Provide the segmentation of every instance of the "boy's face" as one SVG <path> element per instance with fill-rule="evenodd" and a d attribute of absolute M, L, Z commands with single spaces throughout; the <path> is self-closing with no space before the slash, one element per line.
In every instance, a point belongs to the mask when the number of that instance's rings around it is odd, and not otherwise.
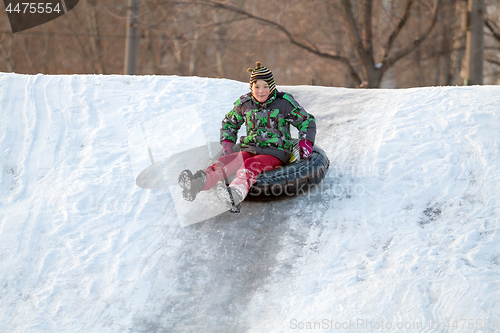
<path fill-rule="evenodd" d="M 261 103 L 265 102 L 268 98 L 270 93 L 270 89 L 268 83 L 262 80 L 258 80 L 252 84 L 252 93 L 254 97 L 257 101 Z"/>

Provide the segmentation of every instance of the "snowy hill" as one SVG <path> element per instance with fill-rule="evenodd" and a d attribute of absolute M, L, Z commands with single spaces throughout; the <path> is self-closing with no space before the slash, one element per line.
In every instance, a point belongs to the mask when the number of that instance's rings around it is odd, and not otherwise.
<path fill-rule="evenodd" d="M 399 90 L 360 90 L 303 86 L 277 88 L 291 93 L 318 121 L 317 144 L 325 150 L 331 162 L 328 175 L 315 193 L 268 201 L 244 201 L 241 215 L 226 213 L 199 223 L 181 226 L 169 189 L 148 190 L 135 185 L 136 176 L 152 162 L 210 141 L 218 141 L 220 121 L 237 97 L 248 91 L 248 84 L 227 80 L 183 77 L 59 76 L 0 74 L 0 272 L 0 332 L 224 332 L 365 331 L 492 332 L 500 330 L 500 86 L 442 87 Z"/>

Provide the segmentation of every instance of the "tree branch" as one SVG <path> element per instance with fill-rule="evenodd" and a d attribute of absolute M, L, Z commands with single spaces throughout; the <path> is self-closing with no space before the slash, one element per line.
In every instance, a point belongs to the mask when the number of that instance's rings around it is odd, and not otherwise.
<path fill-rule="evenodd" d="M 485 19 L 485 26 L 492 32 L 493 36 L 496 40 L 500 42 L 500 29 L 498 32 L 497 29 L 498 29 L 491 20 L 487 19 Z"/>
<path fill-rule="evenodd" d="M 344 11 L 344 18 L 347 22 L 350 33 L 351 41 L 361 62 L 363 66 L 364 74 L 366 80 L 371 75 L 366 71 L 374 67 L 375 62 L 372 54 L 368 52 L 359 33 L 357 24 L 354 17 L 350 0 L 343 0 L 341 1 Z M 366 29 L 366 24 L 371 24 L 371 18 L 366 21 L 366 14 L 369 12 L 371 16 L 371 9 L 365 9 L 364 24 L 363 29 Z M 365 80 L 360 79 L 356 83 L 360 84 Z M 371 35 L 371 28 L 369 28 L 367 32 Z"/>
<path fill-rule="evenodd" d="M 488 62 L 494 64 L 498 66 L 500 66 L 500 61 L 498 61 L 493 59 L 487 58 L 489 59 L 484 59 Z"/>
<path fill-rule="evenodd" d="M 406 23 L 410 15 L 410 10 L 413 4 L 414 0 L 407 0 L 406 3 L 404 12 L 403 16 L 395 26 L 394 29 L 389 37 L 385 48 L 383 60 L 387 58 L 391 50 L 395 40 L 399 34 Z"/>
<path fill-rule="evenodd" d="M 364 0 L 363 3 L 362 29 L 363 46 L 367 53 L 373 58 L 372 25 L 371 27 L 372 22 L 372 18 L 373 0 Z"/>
<path fill-rule="evenodd" d="M 359 33 L 358 27 L 353 14 L 351 5 L 350 0 L 343 0 L 341 1 L 344 11 L 344 17 L 348 25 L 349 30 L 352 43 L 360 58 L 363 64 L 367 64 L 369 61 L 367 62 L 369 56 L 364 47 L 362 38 Z"/>
<path fill-rule="evenodd" d="M 441 0 L 435 0 L 431 15 L 432 17 L 431 22 L 428 27 L 426 31 L 420 36 L 416 38 L 411 45 L 403 49 L 395 54 L 389 58 L 387 52 L 383 60 L 383 67 L 382 67 L 384 71 L 405 56 L 410 53 L 414 50 L 425 40 L 432 30 L 435 25 L 437 21 L 437 16 L 438 10 Z M 414 0 L 407 0 L 412 1 Z"/>

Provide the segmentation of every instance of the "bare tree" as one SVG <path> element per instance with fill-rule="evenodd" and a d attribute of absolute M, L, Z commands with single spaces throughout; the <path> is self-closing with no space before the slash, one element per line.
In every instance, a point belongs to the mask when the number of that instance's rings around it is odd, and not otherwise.
<path fill-rule="evenodd" d="M 10 72 L 14 72 L 13 67 L 11 62 L 11 58 L 13 46 L 13 34 L 10 34 L 9 46 L 8 49 L 4 46 L 3 42 L 0 40 L 0 47 L 4 53 L 5 55 L 5 61 L 7 68 L 7 70 Z"/>
<path fill-rule="evenodd" d="M 317 46 L 307 38 L 302 35 L 293 33 L 284 25 L 272 20 L 251 13 L 243 8 L 224 3 L 214 1 L 200 2 L 182 2 L 208 5 L 217 9 L 222 9 L 233 12 L 271 27 L 283 33 L 290 43 L 317 56 L 338 62 L 345 67 L 351 79 L 358 84 L 367 87 L 380 87 L 384 73 L 397 62 L 416 49 L 429 35 L 437 20 L 437 16 L 440 0 L 433 0 L 429 21 L 425 30 L 410 43 L 395 50 L 396 40 L 409 21 L 415 0 L 406 0 L 402 15 L 393 25 L 385 43 L 381 45 L 382 53 L 380 58 L 376 59 L 373 36 L 373 0 L 361 0 L 360 7 L 360 13 L 354 14 L 352 0 L 340 0 L 343 16 L 348 28 L 351 45 L 356 54 L 356 58 L 324 51 Z M 359 61 L 361 69 L 356 68 Z"/>
<path fill-rule="evenodd" d="M 486 2 L 485 20 L 484 21 L 487 32 L 485 35 L 485 41 L 489 44 L 485 48 L 485 58 L 487 69 L 490 72 L 485 74 L 491 81 L 491 83 L 498 84 L 500 81 L 500 58 L 498 50 L 500 50 L 500 26 L 498 23 L 498 19 L 500 19 L 500 7 L 498 6 L 498 2 L 490 1 Z"/>

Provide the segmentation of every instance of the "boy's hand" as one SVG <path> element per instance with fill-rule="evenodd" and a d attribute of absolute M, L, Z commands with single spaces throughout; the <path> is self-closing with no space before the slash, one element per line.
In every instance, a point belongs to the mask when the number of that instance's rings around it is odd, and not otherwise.
<path fill-rule="evenodd" d="M 222 143 L 223 150 L 222 153 L 223 155 L 227 155 L 232 154 L 232 148 L 234 145 L 234 143 L 230 140 L 224 140 Z"/>
<path fill-rule="evenodd" d="M 312 154 L 313 150 L 313 144 L 308 140 L 301 140 L 299 143 L 299 148 L 300 156 L 302 159 L 306 159 Z"/>

